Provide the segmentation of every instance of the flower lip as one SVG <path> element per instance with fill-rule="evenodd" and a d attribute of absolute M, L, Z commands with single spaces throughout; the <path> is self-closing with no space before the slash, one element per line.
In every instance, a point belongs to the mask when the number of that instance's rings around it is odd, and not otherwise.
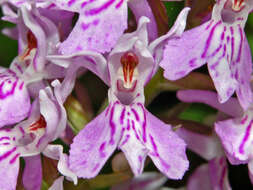
<path fill-rule="evenodd" d="M 21 55 L 21 59 L 23 60 L 28 56 L 29 56 L 32 50 L 37 48 L 37 40 L 33 33 L 29 30 L 27 33 L 27 47 L 24 51 L 23 55 Z"/>
<path fill-rule="evenodd" d="M 133 78 L 134 71 L 136 67 L 139 63 L 139 60 L 137 56 L 134 52 L 129 52 L 131 51 L 124 53 L 121 57 L 120 61 L 123 68 L 124 82 L 126 84 L 125 87 L 130 87 L 133 85 L 131 85 Z"/>

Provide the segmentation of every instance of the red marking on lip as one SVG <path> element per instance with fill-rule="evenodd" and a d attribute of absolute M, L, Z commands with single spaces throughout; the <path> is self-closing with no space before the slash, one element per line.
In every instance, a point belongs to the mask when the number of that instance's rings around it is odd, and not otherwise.
<path fill-rule="evenodd" d="M 46 124 L 47 125 L 45 120 L 43 116 L 41 115 L 39 119 L 40 120 L 38 120 L 31 125 L 30 124 L 29 129 L 31 132 L 36 131 L 39 129 L 42 129 L 46 128 Z"/>
<path fill-rule="evenodd" d="M 27 33 L 27 47 L 24 52 L 24 53 L 21 57 L 21 59 L 23 59 L 29 55 L 31 51 L 35 48 L 37 48 L 37 40 L 33 33 L 29 30 Z"/>
<path fill-rule="evenodd" d="M 132 81 L 134 70 L 138 64 L 139 62 L 138 58 L 136 54 L 132 52 L 125 52 L 127 53 L 123 54 L 120 60 L 121 63 L 123 67 L 124 81 L 127 82 L 132 82 Z"/>

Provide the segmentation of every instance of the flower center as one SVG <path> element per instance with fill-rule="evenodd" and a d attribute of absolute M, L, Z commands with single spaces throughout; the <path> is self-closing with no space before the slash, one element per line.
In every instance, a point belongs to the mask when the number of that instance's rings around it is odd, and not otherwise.
<path fill-rule="evenodd" d="M 134 82 L 134 80 L 133 80 L 138 74 L 138 70 L 137 72 L 136 66 L 137 66 L 139 62 L 138 58 L 136 54 L 132 52 L 127 52 L 121 57 L 120 61 L 122 66 L 124 82 L 123 81 L 123 86 L 128 89 L 132 87 Z"/>
<path fill-rule="evenodd" d="M 37 40 L 33 33 L 29 30 L 27 34 L 27 47 L 24 52 L 23 55 L 20 56 L 21 60 L 23 60 L 28 56 L 29 56 L 32 50 L 37 48 Z"/>
<path fill-rule="evenodd" d="M 43 132 L 46 127 L 46 122 L 43 116 L 41 115 L 39 119 L 40 120 L 38 120 L 29 126 L 29 128 L 28 128 L 30 133 L 32 133 L 36 132 L 40 130 L 43 130 Z"/>

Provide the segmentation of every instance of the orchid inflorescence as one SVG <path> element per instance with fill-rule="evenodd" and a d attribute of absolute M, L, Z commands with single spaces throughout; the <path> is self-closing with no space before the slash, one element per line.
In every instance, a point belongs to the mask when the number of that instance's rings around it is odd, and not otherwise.
<path fill-rule="evenodd" d="M 191 175 L 186 177 L 187 183 L 181 183 L 183 189 L 196 190 L 219 190 L 232 189 L 229 178 L 228 162 L 233 165 L 247 164 L 249 177 L 253 184 L 253 131 L 252 61 L 251 50 L 244 30 L 248 16 L 253 11 L 253 0 L 217 0 L 213 3 L 207 2 L 200 4 L 200 0 L 187 1 L 170 28 L 168 26 L 166 8 L 175 6 L 184 2 L 163 2 L 159 0 L 0 0 L 2 11 L 2 20 L 12 23 L 14 27 L 4 27 L 2 33 L 18 42 L 18 54 L 7 68 L 0 66 L 0 190 L 25 189 L 29 190 L 93 189 L 103 188 L 120 189 L 159 189 L 168 179 L 181 181 L 187 172 Z M 203 103 L 213 108 L 216 113 L 205 111 L 207 115 L 216 115 L 212 119 L 195 122 L 190 116 L 186 119 L 182 116 L 189 107 L 187 103 Z M 174 105 L 165 111 L 161 109 L 157 112 L 148 106 L 159 93 L 169 91 L 177 91 L 177 100 L 172 99 Z M 207 161 L 192 172 L 191 160 L 186 152 L 187 148 Z M 95 117 L 92 104 L 101 104 Z M 193 15 L 196 7 L 204 7 L 205 10 Z M 107 95 L 98 88 L 108 86 Z M 94 79 L 85 82 L 85 76 L 90 74 Z M 89 83 L 95 93 L 91 96 L 88 89 Z M 100 103 L 95 97 L 102 97 L 105 101 Z M 195 26 L 191 27 L 188 20 L 195 21 Z M 54 172 L 47 176 L 51 166 Z M 111 165 L 107 163 L 112 156 Z M 191 71 L 201 67 L 197 72 Z M 202 68 L 205 63 L 208 69 Z"/>

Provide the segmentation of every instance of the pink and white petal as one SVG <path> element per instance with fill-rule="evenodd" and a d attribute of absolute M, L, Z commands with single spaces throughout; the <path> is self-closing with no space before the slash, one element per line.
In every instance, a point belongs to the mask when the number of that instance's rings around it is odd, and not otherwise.
<path fill-rule="evenodd" d="M 218 101 L 218 98 L 217 93 L 211 91 L 195 90 L 181 90 L 177 92 L 177 95 L 178 99 L 184 102 L 193 103 L 203 103 L 211 106 L 229 115 L 230 116 L 237 117 L 242 115 L 243 114 L 243 110 L 240 105 L 237 99 L 235 98 L 231 98 L 226 102 L 222 104 Z"/>
<path fill-rule="evenodd" d="M 229 66 L 226 54 L 226 46 L 224 46 L 223 49 L 223 53 L 218 57 L 216 56 L 211 59 L 208 63 L 208 67 L 209 73 L 214 83 L 216 89 L 218 93 L 218 100 L 222 103 L 226 102 L 233 94 L 234 93 L 236 89 L 238 84 L 234 77 L 233 76 Z"/>
<path fill-rule="evenodd" d="M 221 140 L 222 143 L 225 149 L 227 154 L 228 154 L 236 160 L 238 160 L 238 162 L 237 163 L 233 163 L 233 160 L 229 159 L 232 164 L 244 163 L 249 161 L 248 160 L 250 159 L 252 151 L 253 134 L 252 128 L 253 124 L 252 115 L 250 112 L 246 112 L 243 117 L 239 118 L 231 119 L 215 123 L 215 130 Z"/>
<path fill-rule="evenodd" d="M 163 184 L 167 181 L 167 178 L 161 174 L 160 173 L 152 172 L 146 172 L 139 176 L 126 181 L 126 182 L 116 185 L 111 188 L 111 190 L 133 190 L 156 190 L 160 189 Z"/>
<path fill-rule="evenodd" d="M 64 189 L 63 186 L 64 177 L 62 176 L 58 178 L 57 178 L 52 185 L 48 190 L 63 190 Z"/>
<path fill-rule="evenodd" d="M 24 156 L 25 163 L 25 167 L 24 169 L 22 181 L 24 186 L 26 190 L 39 190 L 41 189 L 42 179 L 42 167 L 41 162 L 40 155 L 35 155 L 37 156 L 25 157 Z"/>
<path fill-rule="evenodd" d="M 223 149 L 217 137 L 213 135 L 207 136 L 208 135 L 203 135 L 196 133 L 190 131 L 184 128 L 180 128 L 175 131 L 175 133 L 186 142 L 188 148 L 199 155 L 203 158 L 207 160 L 210 160 L 216 157 L 224 154 Z"/>
<path fill-rule="evenodd" d="M 223 155 L 222 157 L 218 157 L 214 159 L 212 159 L 209 163 L 209 172 L 210 180 L 212 185 L 212 189 L 223 190 L 231 190 L 231 188 L 228 177 L 228 168 L 227 164 L 226 159 Z"/>
<path fill-rule="evenodd" d="M 186 145 L 184 141 L 180 138 L 179 138 L 177 134 L 173 132 L 170 125 L 167 125 L 145 110 L 146 118 L 146 129 L 147 141 L 146 145 L 149 150 L 148 154 L 153 161 L 157 168 L 164 174 L 168 177 L 172 179 L 182 179 L 183 175 L 187 171 L 189 166 L 189 162 L 186 155 Z"/>
<path fill-rule="evenodd" d="M 235 72 L 235 77 L 238 77 L 237 82 L 238 80 L 238 87 L 236 91 L 237 96 L 240 103 L 242 107 L 246 110 L 252 102 L 252 91 L 250 86 L 250 82 L 252 71 L 252 60 L 251 51 L 247 40 L 245 35 L 243 43 L 243 47 L 241 61 L 240 63 L 236 64 L 236 70 L 238 74 L 237 76 Z"/>
<path fill-rule="evenodd" d="M 60 173 L 73 181 L 75 185 L 77 184 L 77 180 L 78 180 L 76 175 L 69 169 L 69 159 L 67 155 L 63 153 L 63 147 L 60 145 L 48 145 L 44 151 L 43 152 L 44 155 L 52 159 L 59 160 L 57 167 Z"/>
<path fill-rule="evenodd" d="M 70 169 L 75 172 L 78 177 L 89 178 L 95 177 L 99 172 L 105 163 L 116 148 L 120 139 L 120 130 L 116 126 L 118 125 L 114 121 L 117 117 L 119 113 L 114 112 L 116 104 L 116 103 L 110 106 L 93 120 L 84 127 L 74 139 L 71 145 L 69 161 L 70 165 Z"/>
<path fill-rule="evenodd" d="M 152 12 L 152 10 L 147 0 L 130 0 L 128 3 L 129 8 L 131 9 L 134 14 L 137 22 L 141 17 L 141 16 L 145 16 L 149 18 L 150 19 L 150 23 L 147 26 L 148 30 L 149 40 L 152 41 L 156 39 L 158 35 L 157 27 L 155 18 Z"/>
<path fill-rule="evenodd" d="M 187 190 L 193 190 L 202 189 L 209 190 L 213 190 L 210 179 L 209 174 L 209 166 L 208 164 L 204 164 L 200 166 L 192 173 L 187 182 Z"/>
<path fill-rule="evenodd" d="M 3 34 L 9 37 L 9 38 L 17 40 L 18 38 L 18 34 L 17 36 L 18 32 L 17 27 L 13 27 L 15 28 L 5 28 L 2 30 L 2 34 Z"/>
<path fill-rule="evenodd" d="M 28 114 L 30 110 L 31 105 L 30 102 L 30 98 L 24 81 L 19 78 L 16 74 L 16 73 L 11 70 L 6 70 L 5 72 L 1 73 L 0 74 L 0 127 L 2 127 L 6 125 L 9 125 L 14 124 L 24 119 Z"/>
<path fill-rule="evenodd" d="M 79 18 L 74 28 L 68 37 L 60 46 L 60 52 L 63 54 L 71 54 L 83 50 L 90 50 L 100 52 L 102 53 L 109 52 L 116 43 L 118 39 L 123 33 L 127 26 L 127 2 L 124 0 L 108 0 L 106 1 L 89 1 L 81 3 L 81 1 L 73 2 L 75 1 L 58 1 L 54 2 L 59 6 L 62 6 L 66 8 L 66 10 L 72 10 L 75 12 L 79 12 Z"/>
<path fill-rule="evenodd" d="M 144 145 L 136 136 L 137 135 L 135 131 L 130 129 L 128 133 L 123 133 L 121 140 L 119 143 L 118 147 L 123 151 L 134 174 L 136 176 L 140 175 L 143 171 L 144 165 L 148 151 L 146 147 Z"/>
<path fill-rule="evenodd" d="M 88 69 L 94 73 L 102 79 L 105 83 L 109 85 L 110 80 L 108 71 L 106 59 L 100 54 L 95 52 L 89 51 L 80 51 L 82 52 L 75 53 L 71 55 L 57 55 L 47 56 L 47 59 L 53 63 L 62 67 L 67 68 L 71 66 L 73 62 L 73 64 L 72 68 L 79 68 L 83 67 Z"/>
<path fill-rule="evenodd" d="M 182 78 L 193 70 L 200 67 L 206 63 L 206 60 L 201 58 L 202 51 L 205 47 L 205 40 L 202 39 L 207 39 L 209 34 L 205 29 L 211 24 L 208 22 L 193 29 L 187 31 L 182 34 L 180 38 L 173 38 L 167 41 L 167 43 L 163 52 L 163 58 L 160 64 L 161 67 L 165 70 L 164 75 L 166 79 L 172 80 L 176 80 Z"/>

